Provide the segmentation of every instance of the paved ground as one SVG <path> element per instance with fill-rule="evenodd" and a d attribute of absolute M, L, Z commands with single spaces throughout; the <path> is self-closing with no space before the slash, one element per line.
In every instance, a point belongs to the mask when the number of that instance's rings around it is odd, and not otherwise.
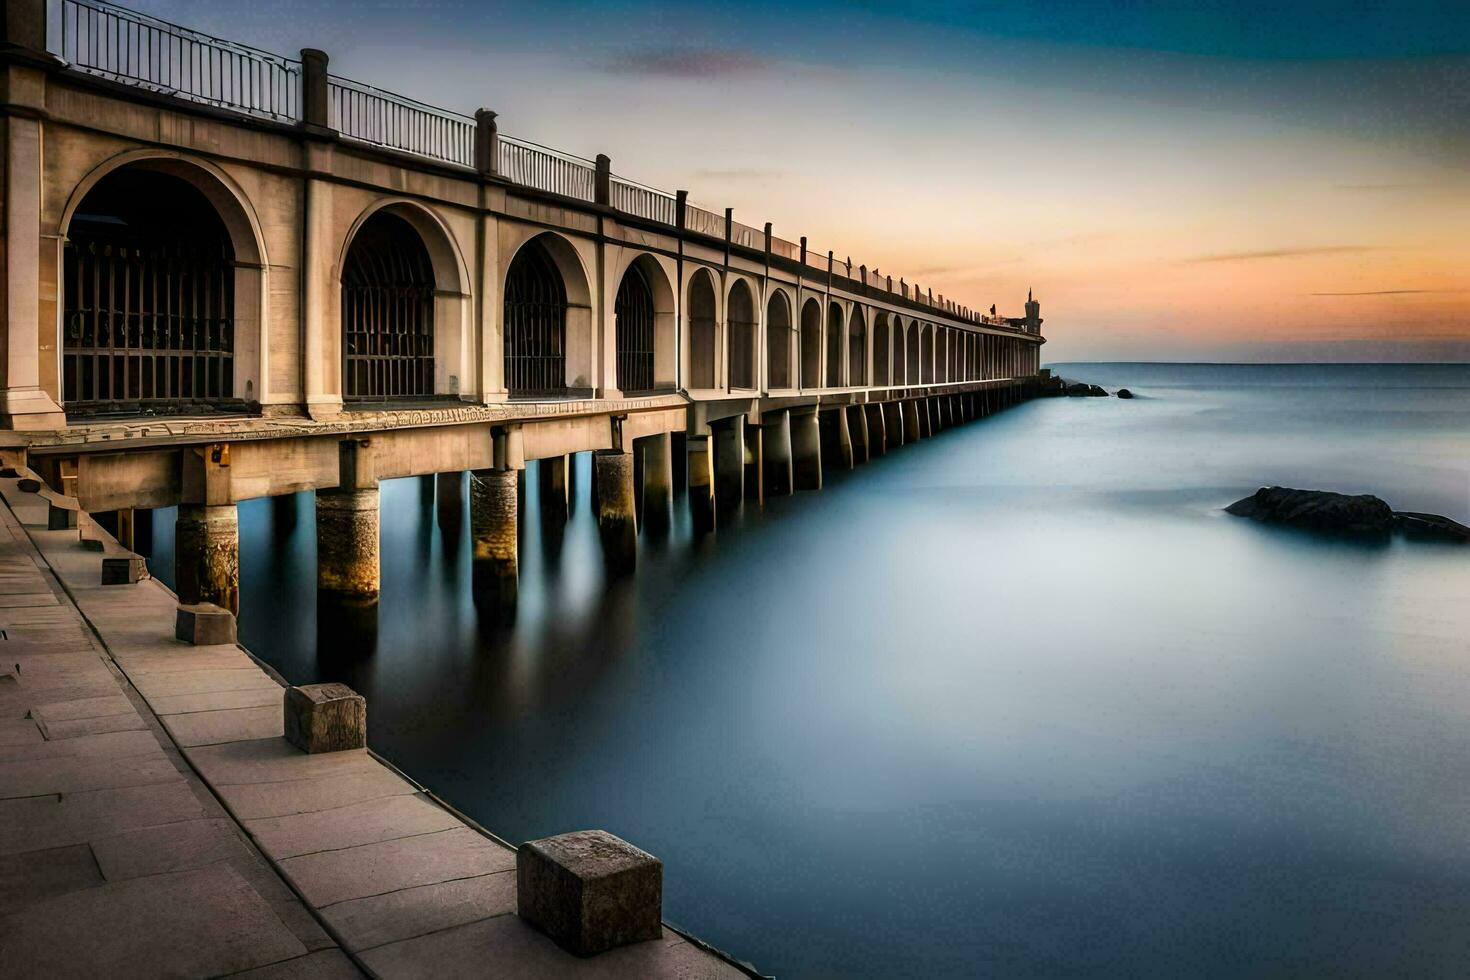
<path fill-rule="evenodd" d="M 190 647 L 171 638 L 176 598 L 158 582 L 102 587 L 101 554 L 83 548 L 77 531 L 46 531 L 47 500 L 0 481 L 0 649 L 0 861 L 0 971 L 7 976 L 247 976 L 252 977 L 447 976 L 736 979 L 748 974 L 674 934 L 584 960 L 566 954 L 515 916 L 514 852 L 454 815 L 364 750 L 308 756 L 283 741 L 280 683 L 237 646 Z M 108 555 L 124 552 L 84 516 L 80 536 L 103 540 Z"/>

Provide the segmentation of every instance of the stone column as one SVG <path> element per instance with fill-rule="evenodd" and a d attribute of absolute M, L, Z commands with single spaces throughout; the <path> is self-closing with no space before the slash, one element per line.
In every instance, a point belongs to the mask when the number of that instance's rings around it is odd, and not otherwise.
<path fill-rule="evenodd" d="M 887 427 L 883 407 L 880 403 L 871 402 L 863 406 L 865 416 L 869 457 L 886 454 L 887 448 Z"/>
<path fill-rule="evenodd" d="M 744 494 L 746 499 L 754 501 L 757 506 L 763 506 L 765 493 L 764 458 L 764 430 L 760 424 L 749 424 L 747 419 L 743 426 L 744 434 Z"/>
<path fill-rule="evenodd" d="M 538 496 L 543 519 L 565 522 L 570 515 L 570 502 L 567 475 L 569 461 L 567 455 L 537 460 Z"/>
<path fill-rule="evenodd" d="M 457 527 L 462 515 L 462 503 L 461 499 L 463 479 L 463 471 L 438 473 L 435 477 L 435 486 L 436 504 L 440 526 L 447 524 Z"/>
<path fill-rule="evenodd" d="M 762 425 L 762 465 L 765 481 L 764 493 L 774 495 L 787 495 L 793 492 L 794 483 L 793 476 L 791 414 L 789 410 L 783 410 L 764 415 Z"/>
<path fill-rule="evenodd" d="M 659 531 L 666 530 L 669 524 L 673 485 L 673 469 L 672 434 L 667 432 L 639 440 L 635 444 L 635 451 L 642 451 L 642 484 L 641 489 L 643 518 L 647 529 Z"/>
<path fill-rule="evenodd" d="M 237 506 L 230 503 L 213 505 L 197 504 L 181 504 L 178 509 L 175 534 L 176 585 L 179 599 L 182 604 L 213 603 L 237 615 L 239 610 L 239 547 Z"/>
<path fill-rule="evenodd" d="M 518 590 L 518 471 L 511 469 L 470 471 L 470 514 L 473 587 L 477 597 L 495 600 L 501 608 L 514 608 Z"/>
<path fill-rule="evenodd" d="M 802 413 L 791 413 L 789 430 L 794 488 L 798 490 L 819 490 L 822 486 L 822 459 L 820 426 L 817 411 Z"/>
<path fill-rule="evenodd" d="M 865 408 L 860 404 L 854 404 L 846 407 L 845 414 L 854 464 L 868 462 L 870 457 L 869 436 Z"/>
<path fill-rule="evenodd" d="M 906 442 L 915 442 L 925 437 L 925 426 L 922 420 L 924 403 L 922 399 L 913 399 L 903 403 L 902 409 L 904 417 Z"/>
<path fill-rule="evenodd" d="M 744 432 L 744 416 L 735 416 L 711 424 L 714 451 L 715 485 L 716 507 L 727 513 L 737 509 L 743 500 L 745 455 Z"/>
<path fill-rule="evenodd" d="M 819 411 L 819 425 L 824 467 L 853 469 L 853 451 L 847 424 L 845 407 Z"/>
<path fill-rule="evenodd" d="M 616 450 L 599 450 L 593 456 L 599 534 L 602 541 L 605 561 L 610 569 L 619 572 L 631 571 L 636 565 L 636 520 L 634 496 L 634 462 L 632 454 Z"/>
<path fill-rule="evenodd" d="M 882 408 L 885 432 L 888 446 L 893 447 L 901 446 L 906 442 L 905 434 L 904 415 L 901 402 L 896 401 L 882 402 Z"/>
<path fill-rule="evenodd" d="M 372 455 L 366 439 L 350 439 L 339 442 L 339 481 L 337 487 L 316 492 L 317 526 L 318 590 L 361 602 L 376 600 L 380 586 L 379 561 L 379 492 Z"/>
<path fill-rule="evenodd" d="M 714 465 L 711 436 L 688 435 L 686 441 L 688 499 L 694 526 L 697 531 L 706 531 L 714 527 Z"/>

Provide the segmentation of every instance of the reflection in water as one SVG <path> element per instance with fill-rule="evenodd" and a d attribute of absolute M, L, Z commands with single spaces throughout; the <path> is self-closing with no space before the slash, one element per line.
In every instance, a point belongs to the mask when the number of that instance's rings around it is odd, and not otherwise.
<path fill-rule="evenodd" d="M 1470 792 L 1462 761 L 1470 751 L 1466 551 L 1397 541 L 1381 548 L 1290 533 L 1223 516 L 1217 508 L 1267 482 L 1376 492 L 1403 509 L 1470 514 L 1470 370 L 1345 368 L 1316 373 L 1165 366 L 1093 367 L 1074 374 L 1139 392 L 1137 401 L 1066 399 L 1037 402 L 887 455 L 813 493 L 772 500 L 696 537 L 687 506 L 675 506 L 665 535 L 640 533 L 636 575 L 608 578 L 590 502 L 591 456 L 575 457 L 568 519 L 547 520 L 534 467 L 524 485 L 518 616 L 508 623 L 476 608 L 462 476 L 447 509 L 433 479 L 383 484 L 382 597 L 375 616 L 317 604 L 312 497 L 242 504 L 242 639 L 293 681 L 342 680 L 368 696 L 372 745 L 491 828 L 512 839 L 604 826 L 665 859 L 667 916 L 780 976 L 1239 975 L 1243 973 L 1463 973 L 1470 962 L 1462 927 L 1470 908 Z M 156 521 L 154 568 L 168 578 L 172 522 Z"/>

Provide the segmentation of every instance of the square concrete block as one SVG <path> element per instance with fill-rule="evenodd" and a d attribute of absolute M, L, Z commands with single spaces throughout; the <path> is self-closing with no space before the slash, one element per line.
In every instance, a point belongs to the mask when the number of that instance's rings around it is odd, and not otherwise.
<path fill-rule="evenodd" d="M 14 467 L 6 466 L 0 469 L 0 478 L 15 478 L 19 477 L 18 471 Z"/>
<path fill-rule="evenodd" d="M 658 859 L 605 831 L 593 830 L 565 834 L 522 844 L 517 853 L 517 898 L 520 917 L 543 932 L 568 951 L 579 956 L 591 956 L 616 947 L 661 938 L 662 863 Z"/>
<path fill-rule="evenodd" d="M 332 752 L 366 747 L 366 704 L 364 698 L 345 685 L 336 683 L 288 687 L 284 696 L 284 734 L 289 743 L 309 753 Z"/>
<path fill-rule="evenodd" d="M 101 552 L 105 550 L 105 544 L 101 539 L 81 538 L 80 545 L 83 550 L 94 552 Z"/>
<path fill-rule="evenodd" d="M 220 606 L 210 603 L 182 604 L 178 607 L 176 617 L 176 639 L 196 645 L 231 644 L 236 642 L 236 621 L 234 615 Z"/>
<path fill-rule="evenodd" d="M 148 577 L 146 559 L 136 555 L 104 558 L 102 562 L 101 585 L 133 584 Z"/>
<path fill-rule="evenodd" d="M 41 482 L 32 478 L 22 478 L 17 482 L 17 487 L 21 492 L 32 493 L 38 493 L 41 488 Z"/>
<path fill-rule="evenodd" d="M 79 510 L 74 502 L 57 500 L 53 499 L 50 503 L 48 511 L 48 530 L 65 530 L 78 528 Z"/>

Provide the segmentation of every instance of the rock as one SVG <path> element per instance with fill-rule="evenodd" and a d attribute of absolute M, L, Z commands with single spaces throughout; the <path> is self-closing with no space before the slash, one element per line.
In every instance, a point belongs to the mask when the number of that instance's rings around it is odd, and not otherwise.
<path fill-rule="evenodd" d="M 605 831 L 593 830 L 565 834 L 522 844 L 517 853 L 517 911 L 520 917 L 577 956 L 592 956 L 614 947 L 661 938 L 662 863 L 656 858 Z"/>
<path fill-rule="evenodd" d="M 1131 399 L 1134 397 L 1130 390 L 1126 388 L 1121 388 L 1117 393 L 1117 397 L 1121 399 Z"/>
<path fill-rule="evenodd" d="M 1107 397 L 1108 393 L 1105 389 L 1097 385 L 1089 385 L 1089 389 L 1088 394 L 1093 397 Z"/>
<path fill-rule="evenodd" d="M 1321 530 L 1341 531 L 1360 534 L 1385 534 L 1394 527 L 1394 513 L 1387 503 L 1373 495 L 1346 495 L 1325 491 L 1271 487 L 1260 489 L 1254 494 L 1227 506 L 1226 511 L 1234 515 L 1250 517 L 1258 521 L 1281 523 Z"/>
<path fill-rule="evenodd" d="M 366 747 L 366 715 L 365 698 L 339 682 L 287 688 L 283 702 L 285 739 L 293 745 L 309 753 L 332 752 Z"/>
<path fill-rule="evenodd" d="M 1065 391 L 1068 396 L 1085 396 L 1089 394 L 1090 390 L 1090 386 L 1085 383 L 1073 383 L 1066 385 Z"/>
<path fill-rule="evenodd" d="M 1470 543 L 1470 528 L 1444 516 L 1412 512 L 1394 512 L 1394 522 L 1396 527 L 1408 536 Z"/>

